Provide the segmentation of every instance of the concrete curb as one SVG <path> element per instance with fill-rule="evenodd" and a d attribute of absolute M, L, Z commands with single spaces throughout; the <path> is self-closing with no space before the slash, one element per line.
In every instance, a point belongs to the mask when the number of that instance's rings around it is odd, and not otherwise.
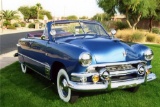
<path fill-rule="evenodd" d="M 4 68 L 9 65 L 17 61 L 18 61 L 18 57 L 14 57 L 14 54 L 18 51 L 16 50 L 13 51 L 0 55 L 0 69 Z"/>
<path fill-rule="evenodd" d="M 34 31 L 43 30 L 41 29 L 24 29 L 14 30 L 10 30 L 6 29 L 8 30 L 3 30 L 3 34 L 1 29 L 0 31 L 0 35 L 10 34 L 13 33 L 11 34 L 18 33 L 27 32 Z"/>

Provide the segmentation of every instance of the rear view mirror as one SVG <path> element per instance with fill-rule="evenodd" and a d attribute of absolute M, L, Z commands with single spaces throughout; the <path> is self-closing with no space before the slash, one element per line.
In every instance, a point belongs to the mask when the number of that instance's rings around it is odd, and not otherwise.
<path fill-rule="evenodd" d="M 115 29 L 112 29 L 111 32 L 112 35 L 115 35 L 117 33 Z"/>

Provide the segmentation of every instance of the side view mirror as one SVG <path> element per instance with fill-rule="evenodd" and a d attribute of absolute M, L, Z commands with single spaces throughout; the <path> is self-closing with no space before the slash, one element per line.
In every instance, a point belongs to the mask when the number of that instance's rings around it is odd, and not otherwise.
<path fill-rule="evenodd" d="M 51 30 L 50 33 L 53 37 L 54 36 L 56 35 L 56 31 L 55 30 Z"/>
<path fill-rule="evenodd" d="M 117 33 L 115 29 L 113 29 L 112 28 L 111 33 L 113 36 Z"/>

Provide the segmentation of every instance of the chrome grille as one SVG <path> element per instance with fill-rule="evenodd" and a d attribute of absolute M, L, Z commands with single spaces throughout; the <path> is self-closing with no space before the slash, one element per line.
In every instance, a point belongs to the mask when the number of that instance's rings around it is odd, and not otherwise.
<path fill-rule="evenodd" d="M 125 64 L 127 65 L 120 65 L 108 66 L 106 67 L 107 71 L 113 72 L 116 71 L 122 71 L 134 69 L 136 68 L 134 66 L 130 64 Z"/>

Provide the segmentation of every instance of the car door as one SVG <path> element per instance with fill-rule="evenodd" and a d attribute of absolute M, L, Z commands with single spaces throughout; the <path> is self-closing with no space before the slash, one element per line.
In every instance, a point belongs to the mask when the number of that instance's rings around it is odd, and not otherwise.
<path fill-rule="evenodd" d="M 36 40 L 37 39 L 33 40 L 30 46 L 31 50 L 30 57 L 31 55 L 32 61 L 32 66 L 31 64 L 32 69 L 36 70 L 37 72 L 43 75 L 45 75 L 45 61 L 46 55 L 45 57 L 45 52 L 47 41 L 45 40 L 38 39 Z"/>

